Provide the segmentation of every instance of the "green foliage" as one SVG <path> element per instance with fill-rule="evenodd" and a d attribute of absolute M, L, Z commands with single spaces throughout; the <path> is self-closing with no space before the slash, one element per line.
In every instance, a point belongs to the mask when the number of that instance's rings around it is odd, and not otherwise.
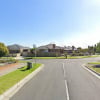
<path fill-rule="evenodd" d="M 13 59 L 0 59 L 0 63 L 17 63 L 18 61 L 19 60 Z"/>
<path fill-rule="evenodd" d="M 9 53 L 8 49 L 5 45 L 4 43 L 0 43 L 0 57 L 2 57 L 8 54 Z"/>
<path fill-rule="evenodd" d="M 67 57 L 68 53 L 65 53 L 64 55 L 67 60 Z"/>
<path fill-rule="evenodd" d="M 93 54 L 94 54 L 94 47 L 92 46 L 88 46 L 88 51 L 90 55 Z"/>
<path fill-rule="evenodd" d="M 100 53 L 100 42 L 98 43 L 97 44 L 96 49 L 96 53 Z"/>

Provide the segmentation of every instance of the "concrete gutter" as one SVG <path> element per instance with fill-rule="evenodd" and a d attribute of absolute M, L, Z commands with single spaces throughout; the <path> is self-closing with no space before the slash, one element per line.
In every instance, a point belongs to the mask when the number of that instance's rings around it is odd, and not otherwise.
<path fill-rule="evenodd" d="M 85 67 L 90 70 L 96 74 L 100 76 L 100 73 L 98 73 L 90 68 L 89 69 L 88 65 L 84 64 L 84 68 Z"/>
<path fill-rule="evenodd" d="M 88 65 L 84 64 L 83 63 L 82 67 L 93 75 L 99 79 L 100 79 L 100 73 L 97 73 L 97 72 L 93 70 L 86 66 Z"/>
<path fill-rule="evenodd" d="M 10 99 L 14 94 L 20 90 L 22 86 L 23 86 L 30 80 L 40 71 L 43 69 L 44 65 L 42 64 L 39 68 L 34 71 L 23 79 L 12 87 L 11 88 L 1 95 L 0 96 L 0 100 L 10 100 Z"/>

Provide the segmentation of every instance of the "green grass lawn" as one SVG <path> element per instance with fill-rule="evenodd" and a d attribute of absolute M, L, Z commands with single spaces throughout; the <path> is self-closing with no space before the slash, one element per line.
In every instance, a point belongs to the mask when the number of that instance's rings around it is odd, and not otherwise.
<path fill-rule="evenodd" d="M 96 73 L 100 73 L 100 68 L 97 68 L 92 66 L 88 66 L 88 68 L 90 68 L 92 70 L 98 72 Z"/>
<path fill-rule="evenodd" d="M 61 57 L 25 57 L 25 59 L 36 59 L 34 58 L 39 59 L 67 59 L 63 56 Z M 92 56 L 70 56 L 66 57 L 69 59 L 73 59 L 86 58 L 96 57 L 100 57 L 99 55 L 94 55 Z"/>
<path fill-rule="evenodd" d="M 33 64 L 34 67 L 33 68 L 29 70 L 25 70 L 27 67 L 26 66 L 22 68 L 16 70 L 12 72 L 0 77 L 0 94 L 4 93 L 6 90 L 10 88 L 14 85 L 21 80 L 26 76 L 39 67 L 41 64 Z"/>
<path fill-rule="evenodd" d="M 89 62 L 91 63 L 87 63 L 90 64 L 100 64 L 100 62 Z"/>
<path fill-rule="evenodd" d="M 98 65 L 100 65 L 100 62 L 91 62 L 89 63 L 88 63 L 87 67 L 94 71 L 97 71 L 95 72 L 100 73 L 100 68 L 96 67 L 93 66 Z"/>
<path fill-rule="evenodd" d="M 0 57 L 0 59 L 14 59 L 14 57 Z"/>

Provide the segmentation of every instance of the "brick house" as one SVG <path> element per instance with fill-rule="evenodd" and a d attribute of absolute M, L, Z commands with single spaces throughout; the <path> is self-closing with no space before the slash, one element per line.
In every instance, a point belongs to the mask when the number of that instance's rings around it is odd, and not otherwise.
<path fill-rule="evenodd" d="M 43 53 L 53 53 L 61 55 L 65 53 L 71 54 L 72 53 L 74 52 L 72 51 L 77 51 L 77 49 L 73 46 L 66 46 L 68 47 L 64 46 L 66 47 L 56 46 L 56 44 L 49 44 L 47 45 L 41 46 L 37 48 L 37 51 Z"/>
<path fill-rule="evenodd" d="M 50 44 L 42 46 L 41 46 L 36 49 L 40 52 L 45 52 L 54 53 L 58 53 L 62 54 L 63 52 L 63 48 L 59 46 L 56 46 L 56 44 Z"/>

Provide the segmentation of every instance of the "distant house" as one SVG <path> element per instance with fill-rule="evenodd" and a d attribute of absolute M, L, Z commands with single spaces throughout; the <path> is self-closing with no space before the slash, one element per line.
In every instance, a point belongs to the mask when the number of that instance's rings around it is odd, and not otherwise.
<path fill-rule="evenodd" d="M 66 46 L 68 47 L 64 46 L 66 47 L 56 46 L 56 44 L 49 44 L 47 45 L 41 46 L 37 48 L 39 52 L 43 52 L 47 53 L 45 52 L 52 53 L 57 53 L 61 55 L 62 54 L 66 53 L 70 54 L 74 52 L 72 51 L 77 51 L 77 47 L 76 49 L 73 45 L 72 47 L 70 46 Z"/>
<path fill-rule="evenodd" d="M 44 52 L 53 53 L 58 53 L 62 54 L 63 52 L 63 48 L 59 46 L 56 46 L 56 44 L 49 44 L 47 45 L 41 46 L 37 48 L 39 52 L 43 52 L 46 53 Z"/>
<path fill-rule="evenodd" d="M 10 56 L 27 56 L 30 52 L 30 48 L 28 47 L 26 47 L 16 44 L 12 45 L 7 46 L 10 54 Z"/>
<path fill-rule="evenodd" d="M 63 50 L 64 50 L 64 53 L 68 52 L 66 53 L 70 54 L 74 52 L 72 51 L 77 51 L 77 48 L 74 47 L 73 49 L 73 46 L 66 46 L 68 47 L 65 46 Z"/>

